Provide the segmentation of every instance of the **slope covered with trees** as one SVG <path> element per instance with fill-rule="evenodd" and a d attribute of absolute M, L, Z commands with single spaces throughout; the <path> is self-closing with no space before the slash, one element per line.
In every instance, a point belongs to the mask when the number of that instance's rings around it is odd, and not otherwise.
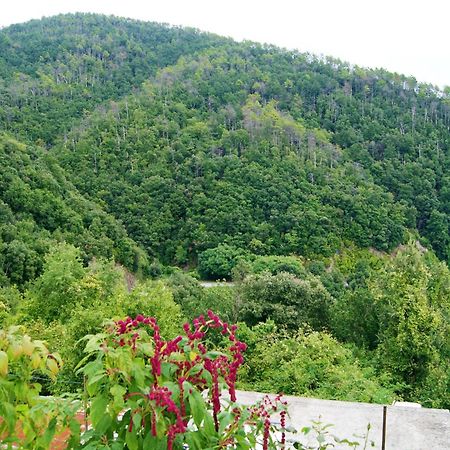
<path fill-rule="evenodd" d="M 393 196 L 375 184 L 369 174 L 345 159 L 340 148 L 333 144 L 326 130 L 310 127 L 306 120 L 297 119 L 279 107 L 276 100 L 265 101 L 261 95 L 253 92 L 254 68 L 242 73 L 238 68 L 246 60 L 221 51 L 186 61 L 161 71 L 154 80 L 145 84 L 141 91 L 93 114 L 69 134 L 66 142 L 55 147 L 54 153 L 68 171 L 73 173 L 75 183 L 84 193 L 105 202 L 114 215 L 121 218 L 132 236 L 151 253 L 168 263 L 183 264 L 192 260 L 201 251 L 225 243 L 239 249 L 262 254 L 278 254 L 329 255 L 339 249 L 343 241 L 354 241 L 361 247 L 370 246 L 387 250 L 402 242 L 408 222 L 408 208 L 394 201 Z"/>
<path fill-rule="evenodd" d="M 0 85 L 1 127 L 28 140 L 50 146 L 58 136 L 67 132 L 75 119 L 80 118 L 105 100 L 116 99 L 130 92 L 155 73 L 157 69 L 175 63 L 180 56 L 226 42 L 226 39 L 192 30 L 166 27 L 162 25 L 90 14 L 59 15 L 12 26 L 0 31 Z"/>
<path fill-rule="evenodd" d="M 241 370 L 242 387 L 349 400 L 389 402 L 396 398 L 418 401 L 427 406 L 446 407 L 450 404 L 450 348 L 449 201 L 450 93 L 386 71 L 364 69 L 330 58 L 321 58 L 248 42 L 240 43 L 192 30 L 84 13 L 45 19 L 0 29 L 0 323 L 21 323 L 33 337 L 45 338 L 51 347 L 59 350 L 67 363 L 54 387 L 45 379 L 45 389 L 52 392 L 80 389 L 81 378 L 73 371 L 82 356 L 79 338 L 97 331 L 105 319 L 141 314 L 156 316 L 168 338 L 180 323 L 213 308 L 227 322 L 242 322 L 238 337 L 248 343 L 247 359 Z M 196 278 L 234 280 L 234 287 L 201 288 Z"/>
<path fill-rule="evenodd" d="M 68 179 L 66 174 L 54 158 L 42 149 L 21 143 L 3 133 L 0 137 L 0 159 L 2 168 L 0 174 L 0 278 L 3 283 L 8 282 L 21 286 L 30 281 L 40 274 L 44 256 L 52 246 L 59 242 L 64 241 L 75 244 L 82 250 L 84 260 L 88 261 L 95 257 L 112 258 L 134 271 L 144 270 L 147 265 L 146 255 L 128 236 L 122 225 L 99 206 L 83 197 Z"/>
<path fill-rule="evenodd" d="M 260 241 L 268 244 L 257 252 L 314 254 L 332 252 L 345 240 L 382 249 L 392 248 L 404 238 L 404 227 L 417 228 L 443 259 L 447 259 L 448 246 L 447 167 L 450 118 L 448 96 L 409 78 L 379 70 L 360 69 L 337 60 L 320 58 L 251 43 L 238 44 L 206 33 L 110 17 L 78 14 L 51 18 L 1 30 L 2 104 L 0 126 L 22 139 L 51 147 L 60 142 L 52 151 L 86 195 L 102 200 L 101 185 L 112 173 L 121 199 L 117 203 L 115 193 L 105 200 L 112 212 L 125 223 L 132 236 L 165 262 L 179 264 L 196 257 L 197 252 L 225 241 L 237 247 Z M 179 219 L 186 224 L 179 231 Z M 143 178 L 150 184 L 142 187 Z M 150 206 L 141 212 L 145 202 Z"/>

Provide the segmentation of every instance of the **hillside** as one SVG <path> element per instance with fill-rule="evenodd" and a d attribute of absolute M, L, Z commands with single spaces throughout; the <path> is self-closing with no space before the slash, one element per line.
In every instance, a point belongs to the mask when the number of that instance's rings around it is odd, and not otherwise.
<path fill-rule="evenodd" d="M 362 247 L 371 246 L 388 251 L 403 241 L 408 223 L 406 206 L 395 202 L 392 195 L 374 183 L 372 176 L 348 160 L 326 130 L 311 126 L 302 118 L 295 120 L 290 112 L 282 110 L 274 99 L 267 101 L 252 89 L 253 73 L 244 73 L 234 68 L 245 61 L 238 55 L 229 57 L 223 51 L 180 63 L 162 71 L 139 91 L 106 109 L 97 110 L 70 133 L 64 141 L 52 150 L 82 192 L 106 203 L 110 212 L 121 219 L 130 233 L 146 250 L 167 263 L 185 264 L 195 259 L 200 252 L 223 243 L 259 254 L 298 254 L 306 256 L 329 256 L 338 250 L 344 242 L 353 242 Z"/>
<path fill-rule="evenodd" d="M 388 251 L 404 240 L 406 228 L 417 229 L 442 259 L 448 259 L 448 159 L 450 114 L 448 98 L 429 86 L 417 84 L 415 80 L 379 70 L 360 69 L 333 59 L 327 60 L 248 42 L 240 44 L 196 31 L 103 16 L 79 14 L 51 18 L 6 28 L 0 32 L 2 86 L 0 126 L 20 139 L 46 146 L 83 194 L 100 203 L 125 224 L 129 234 L 150 253 L 168 264 L 195 263 L 198 253 L 222 243 L 264 254 L 330 255 L 348 242 Z"/>
<path fill-rule="evenodd" d="M 380 69 L 365 69 L 331 58 L 318 57 L 251 42 L 240 43 L 200 31 L 93 14 L 73 14 L 37 20 L 0 29 L 0 325 L 21 324 L 33 338 L 42 339 L 62 354 L 65 364 L 55 384 L 44 378 L 44 391 L 57 394 L 80 389 L 84 382 L 76 368 L 83 356 L 84 336 L 100 332 L 106 320 L 123 318 L 138 329 L 144 316 L 157 318 L 164 339 L 174 339 L 187 319 L 201 325 L 200 315 L 209 310 L 209 325 L 217 323 L 247 344 L 245 361 L 240 357 L 239 388 L 341 400 L 391 403 L 395 398 L 420 402 L 426 407 L 450 406 L 450 93 Z M 197 279 L 233 279 L 231 284 L 203 289 Z M 198 356 L 178 341 L 172 347 L 177 355 L 179 343 L 189 365 Z M 219 352 L 226 347 L 218 335 L 209 342 Z M 122 345 L 113 331 L 110 340 L 120 353 Z M 156 328 L 146 335 L 162 346 Z M 227 324 L 240 322 L 238 331 Z M 134 356 L 134 334 L 129 349 Z"/>
<path fill-rule="evenodd" d="M 65 241 L 78 246 L 82 251 L 86 262 L 95 257 L 114 258 L 132 270 L 138 271 L 147 265 L 145 255 L 129 237 L 121 224 L 96 204 L 83 197 L 68 179 L 66 174 L 54 158 L 42 149 L 21 143 L 6 135 L 0 135 L 0 159 L 2 168 L 0 174 L 0 281 L 2 285 L 7 281 L 22 286 L 27 282 L 32 280 L 41 273 L 44 255 L 58 242 Z"/>
<path fill-rule="evenodd" d="M 58 136 L 63 136 L 76 120 L 87 114 L 99 104 L 107 100 L 119 98 L 137 88 L 159 68 L 175 63 L 181 55 L 198 51 L 223 43 L 225 39 L 191 30 L 167 27 L 162 25 L 90 14 L 59 15 L 58 16 L 11 26 L 0 31 L 0 84 L 1 128 L 16 134 L 28 140 L 50 146 Z"/>

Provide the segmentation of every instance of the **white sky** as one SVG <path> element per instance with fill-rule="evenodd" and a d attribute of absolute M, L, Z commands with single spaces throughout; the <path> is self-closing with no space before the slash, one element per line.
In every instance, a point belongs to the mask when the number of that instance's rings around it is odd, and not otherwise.
<path fill-rule="evenodd" d="M 195 27 L 239 40 L 246 39 L 274 44 L 279 46 L 311 53 L 330 55 L 365 67 L 383 67 L 391 71 L 415 76 L 417 80 L 443 86 L 450 85 L 450 0 L 244 0 L 0 0 L 0 26 L 23 22 L 29 19 L 69 12 L 96 12 L 140 19 Z"/>

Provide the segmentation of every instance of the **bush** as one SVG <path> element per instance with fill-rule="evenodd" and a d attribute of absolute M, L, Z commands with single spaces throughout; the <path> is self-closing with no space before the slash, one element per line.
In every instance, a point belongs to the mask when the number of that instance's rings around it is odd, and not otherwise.
<path fill-rule="evenodd" d="M 288 256 L 258 256 L 251 265 L 251 271 L 256 274 L 264 272 L 270 272 L 273 276 L 282 272 L 289 273 L 298 277 L 305 277 L 307 273 L 302 263 L 298 257 Z"/>
<path fill-rule="evenodd" d="M 166 282 L 172 291 L 175 300 L 181 307 L 183 314 L 189 319 L 193 319 L 209 309 L 216 311 L 223 319 L 229 322 L 235 322 L 237 318 L 236 315 L 236 305 L 237 299 L 236 290 L 233 285 L 221 286 L 217 286 L 205 288 L 201 286 L 199 282 L 191 276 L 181 273 L 176 273 L 166 280 Z"/>
<path fill-rule="evenodd" d="M 256 326 L 252 329 L 244 328 L 239 334 L 240 339 L 245 339 L 249 346 L 247 360 L 241 374 L 242 388 L 266 392 L 281 392 L 288 394 L 349 401 L 389 403 L 395 398 L 392 388 L 384 386 L 389 381 L 383 377 L 377 377 L 373 370 L 367 368 L 355 357 L 349 347 L 344 346 L 326 332 L 308 331 L 301 330 L 292 336 L 278 332 L 273 321 Z"/>
<path fill-rule="evenodd" d="M 259 322 L 263 322 L 270 318 L 274 320 L 276 324 L 295 330 L 299 328 L 302 324 L 307 323 L 315 329 L 322 329 L 328 325 L 328 312 L 332 298 L 319 279 L 311 275 L 304 279 L 300 279 L 288 273 L 282 273 L 275 275 L 264 273 L 260 275 L 253 275 L 246 278 L 240 286 L 240 313 L 245 322 L 250 325 L 255 325 Z"/>
<path fill-rule="evenodd" d="M 165 281 L 171 290 L 173 295 L 174 300 L 181 308 L 183 313 L 187 318 L 192 319 L 208 309 L 203 308 L 204 302 L 204 290 L 198 281 L 198 280 L 189 275 L 179 271 L 177 271 L 168 278 Z"/>
<path fill-rule="evenodd" d="M 199 255 L 197 269 L 201 277 L 208 280 L 219 280 L 223 279 L 230 280 L 232 276 L 232 271 L 239 259 L 243 255 L 243 251 L 241 250 L 226 244 L 221 244 L 214 248 L 206 250 Z"/>
<path fill-rule="evenodd" d="M 64 427 L 69 428 L 74 439 L 69 444 L 70 448 L 78 439 L 80 426 L 73 417 L 80 404 L 67 402 L 62 399 L 44 398 L 39 396 L 41 385 L 35 381 L 35 377 L 55 380 L 61 366 L 62 362 L 58 354 L 50 354 L 42 341 L 33 341 L 29 336 L 22 333 L 19 327 L 12 327 L 7 330 L 0 330 L 0 448 L 7 448 L 19 447 L 23 449 L 46 449 L 50 447 L 53 437 Z M 22 434 L 18 436 L 17 429 L 19 423 Z"/>

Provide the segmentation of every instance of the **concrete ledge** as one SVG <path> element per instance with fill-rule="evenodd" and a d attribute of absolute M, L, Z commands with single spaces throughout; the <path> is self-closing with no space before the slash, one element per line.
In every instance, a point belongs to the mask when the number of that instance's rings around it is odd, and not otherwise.
<path fill-rule="evenodd" d="M 333 424 L 330 433 L 342 439 L 346 438 L 350 440 L 364 441 L 361 437 L 367 435 L 367 427 L 370 422 L 369 441 L 374 443 L 374 447 L 367 446 L 369 448 L 382 449 L 383 411 L 383 405 L 327 400 L 289 396 L 284 396 L 289 405 L 290 425 L 298 430 L 311 425 L 312 421 L 320 420 L 323 424 Z M 386 450 L 450 450 L 450 412 L 447 410 L 431 409 L 398 404 L 387 407 L 386 422 Z M 266 394 L 244 391 L 237 391 L 237 401 L 243 404 L 253 404 Z M 305 445 L 311 445 L 312 441 L 299 433 L 291 437 L 301 442 Z M 348 450 L 349 447 L 336 445 L 333 449 L 340 450 Z"/>

